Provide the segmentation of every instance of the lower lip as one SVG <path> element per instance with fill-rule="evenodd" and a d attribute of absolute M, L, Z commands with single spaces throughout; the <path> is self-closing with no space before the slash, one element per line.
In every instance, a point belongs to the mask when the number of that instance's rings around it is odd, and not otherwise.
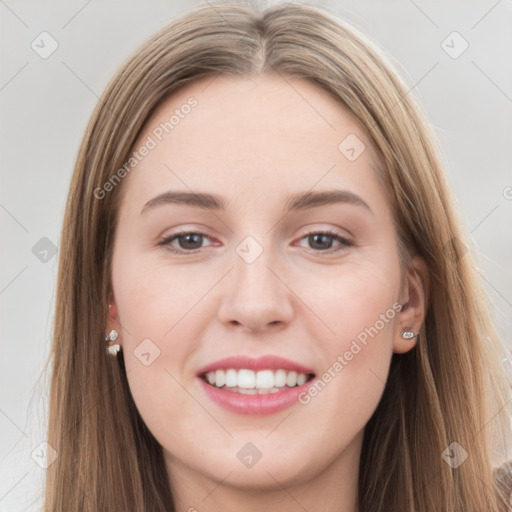
<path fill-rule="evenodd" d="M 218 405 L 226 410 L 239 414 L 248 415 L 265 415 L 275 413 L 288 408 L 298 401 L 298 395 L 306 390 L 309 385 L 313 382 L 314 378 L 300 386 L 293 388 L 273 393 L 248 395 L 230 391 L 226 391 L 208 384 L 202 379 L 198 377 L 203 388 L 208 397 Z"/>

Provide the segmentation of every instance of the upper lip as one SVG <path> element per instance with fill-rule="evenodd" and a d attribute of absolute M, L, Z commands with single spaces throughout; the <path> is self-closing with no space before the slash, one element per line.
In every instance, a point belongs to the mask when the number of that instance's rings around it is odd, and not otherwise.
<path fill-rule="evenodd" d="M 207 365 L 200 369 L 197 374 L 199 376 L 209 372 L 217 370 L 237 369 L 250 369 L 254 371 L 270 369 L 273 370 L 283 369 L 289 371 L 295 371 L 299 373 L 310 374 L 314 374 L 314 371 L 298 363 L 279 356 L 270 355 L 266 355 L 257 358 L 253 358 L 245 356 L 234 356 L 225 358 Z"/>

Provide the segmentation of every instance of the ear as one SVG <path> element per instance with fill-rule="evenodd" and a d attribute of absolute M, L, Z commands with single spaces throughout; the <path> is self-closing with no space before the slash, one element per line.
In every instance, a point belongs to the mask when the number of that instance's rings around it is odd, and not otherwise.
<path fill-rule="evenodd" d="M 394 353 L 403 353 L 407 352 L 414 347 L 414 343 L 417 338 L 411 340 L 403 338 L 401 334 L 404 331 L 412 331 L 415 333 L 419 333 L 424 321 L 427 309 L 429 286 L 430 282 L 428 268 L 423 259 L 416 255 L 411 260 L 407 268 L 400 301 L 402 307 L 398 315 L 398 319 L 393 347 Z"/>

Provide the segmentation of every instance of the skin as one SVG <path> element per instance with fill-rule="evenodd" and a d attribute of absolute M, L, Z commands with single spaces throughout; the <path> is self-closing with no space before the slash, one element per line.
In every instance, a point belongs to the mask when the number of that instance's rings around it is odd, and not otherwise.
<path fill-rule="evenodd" d="M 153 115 L 135 147 L 139 147 L 153 130 L 193 95 L 199 103 L 124 179 L 113 255 L 109 329 L 117 329 L 133 398 L 143 419 L 162 447 L 178 510 L 221 511 L 289 510 L 353 512 L 357 511 L 357 480 L 363 430 L 381 398 L 393 352 L 404 353 L 415 344 L 400 337 L 404 328 L 418 332 L 424 318 L 427 276 L 424 263 L 415 256 L 405 270 L 401 268 L 391 208 L 377 177 L 370 143 L 364 132 L 338 103 L 316 86 L 304 80 L 263 75 L 256 78 L 210 77 L 186 86 L 165 101 Z M 298 403 L 283 411 L 265 416 L 245 416 L 226 411 L 207 398 L 195 374 L 200 368 L 219 359 L 240 354 L 255 357 L 270 354 L 285 357 L 313 369 L 317 377 L 322 375 L 366 328 L 372 326 L 397 303 L 403 306 L 306 406 Z M 358 195 L 368 206 L 338 203 L 287 213 L 283 205 L 288 194 L 341 188 Z M 168 190 L 206 192 L 221 195 L 227 203 L 226 211 L 207 210 L 187 205 L 161 204 L 140 213 L 149 200 Z M 338 150 L 339 143 L 354 133 L 367 147 L 353 162 Z M 264 252 L 249 264 L 234 250 L 248 236 L 254 237 Z M 244 466 L 236 454 L 248 442 L 254 443 L 263 456 L 251 469 Z M 138 345 L 150 338 L 149 352 L 160 351 L 159 356 L 146 367 L 135 355 Z M 159 246 L 160 241 L 184 230 L 208 235 L 188 247 L 183 237 Z M 328 229 L 351 242 L 347 247 L 331 237 L 310 240 L 308 236 Z M 178 255 L 169 251 L 169 245 L 179 250 L 199 247 L 199 252 Z"/>

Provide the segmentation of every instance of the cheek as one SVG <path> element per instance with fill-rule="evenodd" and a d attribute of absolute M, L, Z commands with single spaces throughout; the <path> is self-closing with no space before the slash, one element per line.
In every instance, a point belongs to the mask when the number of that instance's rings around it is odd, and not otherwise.
<path fill-rule="evenodd" d="M 324 348 L 326 353 L 332 353 L 332 350 L 348 350 L 347 343 L 359 337 L 363 341 L 368 329 L 372 330 L 372 337 L 390 332 L 397 314 L 398 306 L 397 301 L 400 295 L 400 268 L 397 260 L 395 264 L 384 264 L 380 262 L 348 265 L 341 268 L 335 273 L 312 277 L 305 276 L 297 280 L 296 290 L 298 295 L 303 298 L 311 310 L 326 327 L 318 332 L 321 333 L 320 342 L 325 344 Z M 391 255 L 388 261 L 395 261 Z M 374 326 L 379 332 L 375 333 Z"/>
<path fill-rule="evenodd" d="M 167 346 L 174 343 L 175 335 L 185 323 L 189 329 L 194 324 L 199 330 L 201 317 L 197 318 L 196 310 L 201 309 L 203 299 L 215 282 L 211 273 L 205 272 L 200 274 L 183 266 L 174 268 L 152 261 L 146 264 L 135 258 L 120 261 L 113 274 L 113 283 L 120 323 L 125 329 L 123 343 L 136 344 L 144 338 L 153 338 L 162 350 Z M 189 330 L 189 339 L 193 333 Z M 194 322 L 189 321 L 194 315 Z"/>
<path fill-rule="evenodd" d="M 355 429 L 352 434 L 363 427 L 377 406 L 385 386 L 392 354 L 399 307 L 400 269 L 397 261 L 395 265 L 384 266 L 367 264 L 363 267 L 345 268 L 339 277 L 325 282 L 323 287 L 314 287 L 316 291 L 307 295 L 307 303 L 322 319 L 328 328 L 318 324 L 322 336 L 317 336 L 317 354 L 324 364 L 322 371 L 317 377 L 317 382 L 300 397 L 300 402 L 314 414 L 327 436 L 334 436 L 341 423 L 349 429 Z"/>
<path fill-rule="evenodd" d="M 203 305 L 198 299 L 206 294 L 211 285 L 208 280 L 195 278 L 186 271 L 174 270 L 158 265 L 140 265 L 140 259 L 119 258 L 114 267 L 113 284 L 122 336 L 123 355 L 129 384 L 134 400 L 141 415 L 150 429 L 163 427 L 165 422 L 175 419 L 185 407 L 190 408 L 191 400 L 180 384 L 189 379 L 191 370 L 187 366 L 190 354 L 196 350 L 206 315 L 199 314 Z"/>

